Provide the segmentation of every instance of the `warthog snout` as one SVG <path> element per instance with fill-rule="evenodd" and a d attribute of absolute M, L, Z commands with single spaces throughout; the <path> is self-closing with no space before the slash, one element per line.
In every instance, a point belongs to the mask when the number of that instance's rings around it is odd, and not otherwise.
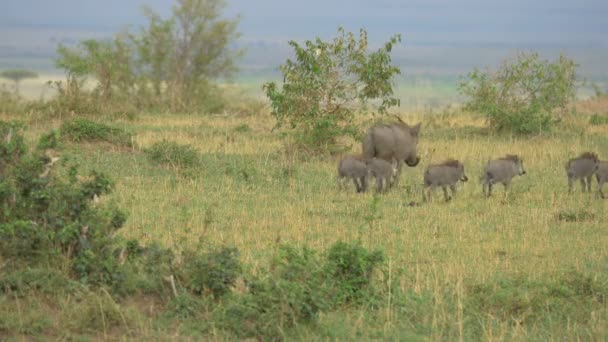
<path fill-rule="evenodd" d="M 520 174 L 521 175 L 525 175 L 526 173 L 525 169 L 524 171 L 523 169 Z"/>
<path fill-rule="evenodd" d="M 467 176 L 463 174 L 462 178 L 460 179 L 462 182 L 466 182 L 468 181 L 468 177 Z"/>
<path fill-rule="evenodd" d="M 418 165 L 420 161 L 420 159 L 417 155 L 414 160 L 409 159 L 405 160 L 405 163 L 410 167 L 414 167 Z"/>

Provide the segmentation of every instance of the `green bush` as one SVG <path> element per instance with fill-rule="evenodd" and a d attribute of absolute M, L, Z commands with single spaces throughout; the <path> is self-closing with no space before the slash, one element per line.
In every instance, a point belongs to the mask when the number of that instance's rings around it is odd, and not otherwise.
<path fill-rule="evenodd" d="M 358 40 L 354 34 L 339 28 L 337 37 L 330 42 L 325 42 L 318 38 L 313 41 L 309 40 L 302 45 L 290 40 L 289 45 L 294 48 L 295 60 L 288 59 L 280 68 L 284 79 L 282 88 L 277 87 L 275 81 L 264 84 L 264 90 L 271 103 L 271 113 L 277 120 L 277 128 L 288 127 L 297 144 L 314 152 L 332 152 L 340 150 L 340 138 L 346 136 L 357 137 L 359 129 L 355 122 L 355 116 L 371 112 L 385 114 L 388 108 L 399 104 L 398 100 L 394 96 L 392 79 L 400 73 L 400 69 L 392 64 L 390 53 L 393 47 L 401 41 L 401 36 L 395 35 L 376 52 L 368 52 L 368 43 L 367 32 L 361 29 Z"/>
<path fill-rule="evenodd" d="M 288 246 L 280 246 L 277 255 L 273 260 L 267 273 L 261 277 L 248 280 L 249 291 L 240 295 L 232 297 L 230 301 L 216 312 L 216 318 L 223 328 L 231 331 L 241 338 L 256 338 L 266 340 L 278 340 L 283 339 L 285 330 L 300 323 L 314 320 L 320 311 L 331 308 L 322 265 L 317 255 L 311 250 L 304 248 L 299 250 Z"/>
<path fill-rule="evenodd" d="M 315 321 L 319 313 L 337 309 L 343 304 L 361 299 L 372 290 L 371 278 L 374 268 L 383 260 L 380 252 L 370 252 L 358 244 L 350 245 L 339 241 L 329 249 L 325 262 L 311 249 L 280 246 L 265 275 L 248 280 L 248 292 L 232 297 L 224 308 L 218 308 L 218 320 L 224 328 L 233 332 L 241 338 L 284 339 L 286 330 L 298 324 Z"/>
<path fill-rule="evenodd" d="M 10 122 L 0 121 L 0 137 L 4 139 L 0 145 L 0 177 L 10 167 L 15 164 L 26 151 L 25 143 L 22 134 L 23 125 L 17 122 Z"/>
<path fill-rule="evenodd" d="M 608 115 L 593 114 L 590 118 L 589 121 L 590 125 L 608 125 Z"/>
<path fill-rule="evenodd" d="M 339 242 L 330 247 L 327 257 L 326 266 L 326 271 L 329 278 L 333 283 L 336 297 L 339 302 L 348 302 L 358 300 L 364 297 L 371 284 L 371 278 L 374 270 L 383 260 L 383 254 L 379 251 L 370 252 L 359 244 L 348 244 L 343 242 Z"/>
<path fill-rule="evenodd" d="M 0 156 L 3 166 L 0 184 L 0 257 L 11 258 L 10 270 L 17 270 L 24 267 L 35 267 L 43 263 L 49 267 L 64 268 L 69 265 L 74 275 L 83 281 L 98 284 L 113 284 L 120 280 L 120 269 L 111 247 L 115 245 L 115 231 L 119 229 L 125 221 L 126 216 L 115 207 L 91 205 L 94 198 L 109 193 L 113 186 L 112 181 L 104 175 L 93 171 L 87 180 L 79 181 L 75 176 L 78 171 L 74 168 L 70 169 L 68 180 L 47 171 L 52 167 L 49 158 L 38 151 L 28 153 L 22 142 L 22 137 L 13 125 L 0 122 Z"/>
<path fill-rule="evenodd" d="M 189 145 L 182 145 L 174 142 L 166 141 L 158 142 L 149 147 L 144 150 L 149 159 L 154 162 L 162 165 L 166 165 L 177 168 L 188 168 L 198 166 L 201 158 L 199 152 L 193 147 Z"/>
<path fill-rule="evenodd" d="M 552 126 L 557 120 L 555 116 L 557 110 L 565 111 L 568 104 L 574 99 L 576 91 L 576 65 L 574 61 L 562 56 L 555 62 L 540 59 L 537 53 L 521 53 L 513 60 L 504 62 L 500 69 L 496 71 L 474 69 L 459 85 L 459 92 L 467 98 L 466 109 L 483 114 L 496 131 L 509 131 L 522 134 L 538 133 L 550 130 Z"/>
<path fill-rule="evenodd" d="M 217 299 L 229 292 L 231 286 L 233 286 L 238 276 L 241 275 L 242 268 L 238 258 L 238 250 L 233 248 L 224 247 L 216 250 L 211 250 L 204 253 L 199 253 L 191 251 L 184 252 L 184 270 L 181 275 L 183 282 L 188 289 L 196 294 L 206 294 L 211 295 Z"/>
<path fill-rule="evenodd" d="M 536 324 L 552 324 L 559 325 L 576 323 L 581 324 L 591 319 L 594 309 L 604 306 L 608 297 L 608 280 L 605 275 L 591 275 L 578 272 L 570 272 L 560 276 L 553 280 L 537 281 L 520 278 L 510 278 L 500 277 L 492 281 L 470 287 L 465 304 L 465 314 L 472 316 L 470 322 L 482 324 L 489 317 L 493 317 L 499 321 L 512 323 L 517 322 L 522 325 L 530 327 Z"/>
<path fill-rule="evenodd" d="M 60 143 L 60 135 L 58 131 L 54 130 L 42 135 L 39 139 L 38 145 L 37 148 L 41 150 L 48 149 L 54 149 L 59 147 Z"/>
<path fill-rule="evenodd" d="M 207 303 L 204 299 L 200 297 L 196 297 L 188 293 L 180 293 L 175 297 L 171 299 L 167 306 L 167 312 L 168 316 L 177 318 L 182 319 L 194 318 L 201 315 Z"/>
<path fill-rule="evenodd" d="M 25 267 L 25 268 L 9 272 L 0 278 L 0 293 L 7 292 L 16 293 L 24 295 L 31 291 L 35 291 L 50 295 L 64 295 L 72 290 L 76 288 L 75 283 L 62 272 L 56 269 L 41 267 Z"/>
<path fill-rule="evenodd" d="M 112 127 L 83 118 L 76 118 L 63 123 L 60 129 L 61 137 L 76 142 L 106 142 L 118 145 L 131 147 L 133 144 L 132 134 L 129 133 L 119 128 Z"/>
<path fill-rule="evenodd" d="M 570 222 L 576 222 L 593 221 L 595 218 L 595 214 L 592 212 L 582 209 L 584 210 L 563 210 L 559 211 L 556 215 L 557 220 L 561 221 Z"/>

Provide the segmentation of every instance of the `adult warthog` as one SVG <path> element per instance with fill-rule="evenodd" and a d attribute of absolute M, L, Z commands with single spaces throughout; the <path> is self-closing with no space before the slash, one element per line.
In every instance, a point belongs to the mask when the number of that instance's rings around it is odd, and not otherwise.
<path fill-rule="evenodd" d="M 362 143 L 363 155 L 366 159 L 370 160 L 375 157 L 390 161 L 394 158 L 397 162 L 397 171 L 393 185 L 397 185 L 401 174 L 402 162 L 404 162 L 411 167 L 415 167 L 421 161 L 417 154 L 417 147 L 421 123 L 411 126 L 400 120 L 392 124 L 382 124 L 370 128 Z"/>

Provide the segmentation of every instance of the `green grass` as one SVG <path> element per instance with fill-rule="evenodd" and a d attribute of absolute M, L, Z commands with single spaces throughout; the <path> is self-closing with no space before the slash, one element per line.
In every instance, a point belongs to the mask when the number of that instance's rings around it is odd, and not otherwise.
<path fill-rule="evenodd" d="M 91 168 L 109 174 L 116 182 L 116 190 L 107 198 L 129 214 L 121 235 L 148 244 L 155 241 L 178 250 L 195 247 L 198 242 L 236 247 L 247 270 L 260 277 L 275 254 L 277 242 L 324 251 L 338 241 L 361 242 L 366 248 L 383 251 L 387 261 L 373 278 L 380 292 L 368 302 L 321 314 L 315 323 L 298 324 L 284 332 L 285 339 L 503 340 L 605 340 L 608 335 L 607 285 L 608 237 L 606 229 L 608 203 L 578 189 L 569 196 L 563 165 L 567 159 L 586 150 L 596 151 L 604 159 L 608 159 L 607 129 L 598 125 L 587 131 L 585 117 L 571 123 L 587 134 L 559 130 L 551 135 L 529 138 L 492 135 L 483 129 L 482 121 L 460 113 L 438 117 L 405 116 L 408 122 L 424 121 L 419 149 L 422 160 L 418 167 L 404 169 L 400 187 L 380 197 L 374 210 L 374 195 L 338 190 L 335 178 L 337 159 L 309 158 L 285 151 L 269 116 L 246 117 L 157 115 L 141 115 L 136 120 L 117 121 L 116 125 L 134 133 L 135 149 L 108 148 L 108 144 L 70 144 L 60 153 L 86 170 Z M 162 305 L 149 298 L 116 300 L 103 293 L 93 293 L 77 300 L 59 296 L 38 305 L 29 305 L 46 292 L 27 298 L 0 295 L 3 308 L 19 306 L 19 311 L 0 311 L 0 336 L 83 336 L 95 338 L 110 338 L 122 335 L 138 339 L 188 338 L 231 339 L 236 337 L 207 320 L 204 329 L 190 320 L 172 318 L 162 314 Z M 422 177 L 425 165 L 450 157 L 461 160 L 471 181 L 461 186 L 455 199 L 446 204 L 438 191 L 431 203 L 410 207 L 405 204 L 422 201 Z M 519 153 L 529 174 L 514 179 L 510 193 L 505 197 L 499 185 L 491 199 L 484 198 L 478 180 L 485 160 L 509 153 Z M 164 141 L 189 146 L 198 153 L 187 174 L 149 159 L 144 151 Z M 31 128 L 33 137 L 47 131 L 49 124 L 38 122 Z M 354 142 L 353 152 L 359 152 L 360 146 Z M 61 316 L 52 313 L 65 307 Z"/>

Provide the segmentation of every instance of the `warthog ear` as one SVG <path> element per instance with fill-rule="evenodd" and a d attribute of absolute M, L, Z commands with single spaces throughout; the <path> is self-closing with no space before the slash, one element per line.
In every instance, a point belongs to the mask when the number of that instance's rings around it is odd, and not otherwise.
<path fill-rule="evenodd" d="M 421 122 L 419 122 L 419 123 L 411 127 L 410 130 L 411 134 L 415 136 L 418 136 L 420 131 L 421 126 Z"/>

